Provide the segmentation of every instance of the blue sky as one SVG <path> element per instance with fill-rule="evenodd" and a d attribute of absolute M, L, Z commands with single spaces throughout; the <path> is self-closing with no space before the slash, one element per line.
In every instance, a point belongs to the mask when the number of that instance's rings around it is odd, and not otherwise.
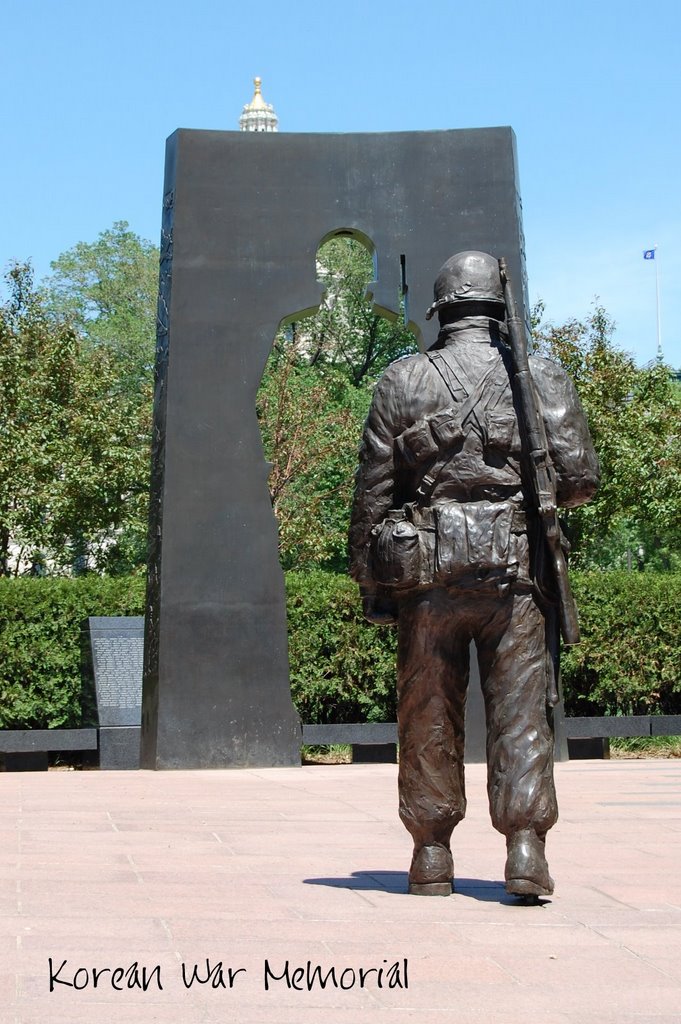
<path fill-rule="evenodd" d="M 91 241 L 116 220 L 125 219 L 142 237 L 158 240 L 165 138 L 178 127 L 234 130 L 257 73 L 285 131 L 398 131 L 512 125 L 517 135 L 531 299 L 542 298 L 552 320 L 586 316 L 596 296 L 617 323 L 616 341 L 643 363 L 656 354 L 655 269 L 659 274 L 664 358 L 681 368 L 681 340 L 675 314 L 681 303 L 676 250 L 681 233 L 680 165 L 681 5 L 676 1 L 574 0 L 569 4 L 490 0 L 484 5 L 436 0 L 424 5 L 402 0 L 234 3 L 214 0 L 116 0 L 6 0 L 0 36 L 3 159 L 0 163 L 0 267 L 15 259 L 32 259 L 38 278 L 49 271 L 49 262 L 78 241 Z M 658 263 L 643 261 L 643 250 L 658 244 Z"/>

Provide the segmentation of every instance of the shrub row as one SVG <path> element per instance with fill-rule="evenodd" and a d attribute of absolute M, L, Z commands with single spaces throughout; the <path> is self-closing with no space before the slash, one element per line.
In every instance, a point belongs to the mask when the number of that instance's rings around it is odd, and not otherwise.
<path fill-rule="evenodd" d="M 681 574 L 624 572 L 573 573 L 572 582 L 580 613 L 582 639 L 579 645 L 563 650 L 561 667 L 567 715 L 592 715 L 681 714 Z M 356 590 L 350 580 L 322 573 L 304 574 L 289 573 L 287 585 L 291 667 L 293 696 L 305 722 L 395 720 L 395 630 L 372 627 L 363 621 Z"/>
<path fill-rule="evenodd" d="M 356 585 L 347 577 L 317 571 L 308 573 L 288 573 L 286 581 L 290 671 L 292 696 L 303 721 L 310 723 L 337 723 L 394 721 L 396 716 L 395 679 L 396 629 L 371 626 L 363 618 Z"/>
<path fill-rule="evenodd" d="M 562 669 L 567 713 L 575 715 L 634 714 L 681 714 L 681 574 L 618 571 L 575 573 L 572 580 L 580 615 L 582 643 L 564 651 L 562 657 Z"/>
<path fill-rule="evenodd" d="M 681 574 L 615 573 L 575 573 L 572 582 L 580 608 L 583 643 L 563 653 L 563 682 L 569 715 L 681 713 Z M 88 723 L 88 692 L 83 690 L 81 664 L 82 628 L 89 615 L 142 615 L 144 602 L 144 581 L 141 577 L 105 578 L 91 576 L 75 579 L 0 580 L 0 727 L 13 728 L 76 726 Z M 395 719 L 395 630 L 374 628 L 363 621 L 355 585 L 346 578 L 323 572 L 287 573 L 290 665 L 293 698 L 304 722 L 390 721 Z"/>
<path fill-rule="evenodd" d="M 81 664 L 83 636 L 81 632 L 89 616 L 128 615 L 143 615 L 145 582 L 141 576 L 110 578 L 86 576 L 80 578 L 0 579 L 0 726 L 4 728 L 34 728 L 75 727 L 91 724 L 92 702 L 88 687 L 83 688 Z"/>

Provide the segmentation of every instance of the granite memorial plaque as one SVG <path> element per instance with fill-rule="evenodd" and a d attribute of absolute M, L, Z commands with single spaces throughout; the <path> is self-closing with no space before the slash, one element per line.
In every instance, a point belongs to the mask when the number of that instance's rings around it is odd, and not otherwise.
<path fill-rule="evenodd" d="M 88 621 L 92 664 L 95 686 L 99 726 L 100 769 L 134 769 L 139 767 L 144 639 L 144 617 L 90 617 Z"/>
<path fill-rule="evenodd" d="M 144 617 L 90 617 L 88 621 L 98 713 L 100 727 L 140 726 L 141 717 L 144 631 Z"/>

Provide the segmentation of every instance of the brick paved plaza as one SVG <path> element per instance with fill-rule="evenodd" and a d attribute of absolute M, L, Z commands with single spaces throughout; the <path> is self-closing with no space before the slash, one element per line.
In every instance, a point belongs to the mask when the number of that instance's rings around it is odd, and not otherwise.
<path fill-rule="evenodd" d="M 546 844 L 557 893 L 537 908 L 520 906 L 503 891 L 504 841 L 488 823 L 483 766 L 467 767 L 469 813 L 455 833 L 456 894 L 449 899 L 409 897 L 405 893 L 411 841 L 397 818 L 395 765 L 347 765 L 222 772 L 90 772 L 6 773 L 0 777 L 1 829 L 0 1021 L 4 1024 L 338 1024 L 429 1022 L 460 1024 L 669 1024 L 681 1021 L 681 761 L 566 762 L 556 768 L 561 818 Z"/>

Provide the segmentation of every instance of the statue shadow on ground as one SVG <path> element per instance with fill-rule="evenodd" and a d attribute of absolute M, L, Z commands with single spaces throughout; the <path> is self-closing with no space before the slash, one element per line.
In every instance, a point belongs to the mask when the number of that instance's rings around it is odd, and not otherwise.
<path fill-rule="evenodd" d="M 407 872 L 401 871 L 356 871 L 346 878 L 334 877 L 308 878 L 303 880 L 305 884 L 322 885 L 359 891 L 380 891 L 400 895 L 406 895 L 408 886 Z M 507 894 L 503 882 L 468 878 L 455 878 L 454 895 L 474 899 L 480 902 L 489 902 L 509 906 L 523 906 L 525 902 L 520 898 Z M 539 898 L 537 905 L 541 906 L 551 901 Z"/>

